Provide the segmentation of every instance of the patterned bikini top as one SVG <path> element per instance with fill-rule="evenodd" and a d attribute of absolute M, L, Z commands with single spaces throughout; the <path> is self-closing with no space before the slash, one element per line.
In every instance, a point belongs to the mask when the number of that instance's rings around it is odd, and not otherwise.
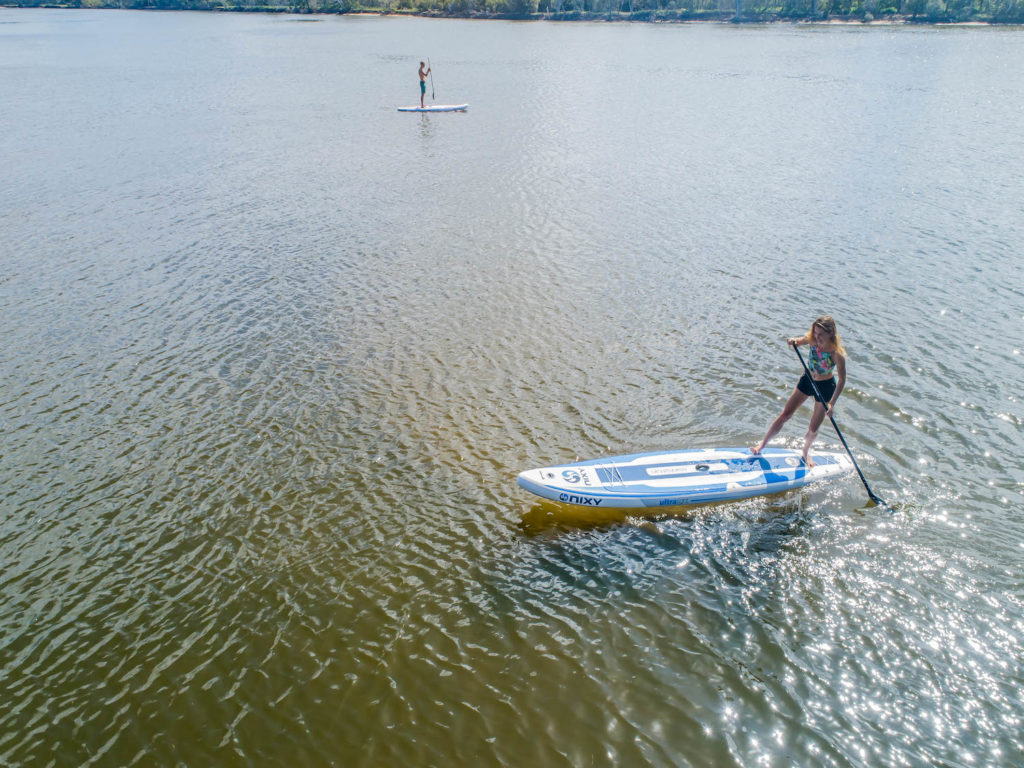
<path fill-rule="evenodd" d="M 831 375 L 835 367 L 835 362 L 831 352 L 821 352 L 817 346 L 812 345 L 808 354 L 809 368 L 811 372 L 817 375 Z"/>

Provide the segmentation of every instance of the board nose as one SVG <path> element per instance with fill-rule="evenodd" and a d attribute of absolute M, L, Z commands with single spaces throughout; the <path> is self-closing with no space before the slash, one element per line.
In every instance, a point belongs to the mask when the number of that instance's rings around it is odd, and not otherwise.
<path fill-rule="evenodd" d="M 518 473 L 517 480 L 518 485 L 525 488 L 538 485 L 543 481 L 543 469 L 529 469 Z"/>

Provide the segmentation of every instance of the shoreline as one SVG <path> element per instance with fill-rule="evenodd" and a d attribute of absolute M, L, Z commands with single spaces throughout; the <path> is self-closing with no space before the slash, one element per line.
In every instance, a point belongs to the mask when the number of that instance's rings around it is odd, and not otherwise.
<path fill-rule="evenodd" d="M 15 9 L 168 11 L 193 11 L 219 13 L 260 13 L 274 15 L 378 17 L 521 21 L 526 22 L 545 21 L 562 23 L 583 22 L 662 24 L 710 24 L 753 25 L 786 24 L 813 26 L 864 26 L 887 27 L 911 26 L 962 27 L 1024 27 L 1024 20 L 1002 20 L 980 19 L 952 20 L 929 17 L 891 14 L 876 18 L 870 13 L 847 16 L 784 16 L 771 14 L 738 16 L 733 12 L 716 12 L 694 13 L 667 11 L 646 11 L 622 13 L 572 11 L 555 13 L 539 12 L 524 14 L 473 12 L 454 13 L 437 10 L 376 10 L 371 8 L 341 9 L 264 5 L 240 6 L 216 5 L 212 2 L 202 2 L 194 6 L 171 7 L 152 4 L 126 7 L 123 1 L 77 0 L 68 3 L 46 2 L 6 2 L 0 0 L 0 8 Z"/>

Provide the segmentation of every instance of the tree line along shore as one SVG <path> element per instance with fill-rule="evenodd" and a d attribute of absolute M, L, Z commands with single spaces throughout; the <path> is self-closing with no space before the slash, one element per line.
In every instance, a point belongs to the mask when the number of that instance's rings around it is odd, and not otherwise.
<path fill-rule="evenodd" d="M 155 9 L 160 10 L 200 10 L 242 12 L 414 15 L 459 18 L 489 18 L 580 21 L 686 22 L 691 21 L 758 22 L 790 21 L 798 22 L 905 23 L 941 24 L 949 23 L 1024 24 L 1024 0 L 63 0 L 59 2 L 52 0 L 0 0 L 0 6 L 11 7 Z"/>

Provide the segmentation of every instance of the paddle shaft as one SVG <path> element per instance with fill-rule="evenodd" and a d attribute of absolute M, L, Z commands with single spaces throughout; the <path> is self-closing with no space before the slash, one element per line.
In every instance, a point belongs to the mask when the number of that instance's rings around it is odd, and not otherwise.
<path fill-rule="evenodd" d="M 833 417 L 828 411 L 828 405 L 822 396 L 815 381 L 812 376 L 797 345 L 794 343 L 793 347 L 797 354 L 808 378 L 816 395 L 817 400 L 820 401 L 846 451 L 850 457 L 858 474 L 868 493 L 869 497 L 873 502 L 887 506 L 884 501 L 873 493 L 847 443 Z"/>
<path fill-rule="evenodd" d="M 432 65 L 428 56 L 428 69 L 430 73 L 431 83 L 431 87 L 432 101 L 436 101 L 435 91 L 434 86 L 434 81 L 432 73 Z"/>

